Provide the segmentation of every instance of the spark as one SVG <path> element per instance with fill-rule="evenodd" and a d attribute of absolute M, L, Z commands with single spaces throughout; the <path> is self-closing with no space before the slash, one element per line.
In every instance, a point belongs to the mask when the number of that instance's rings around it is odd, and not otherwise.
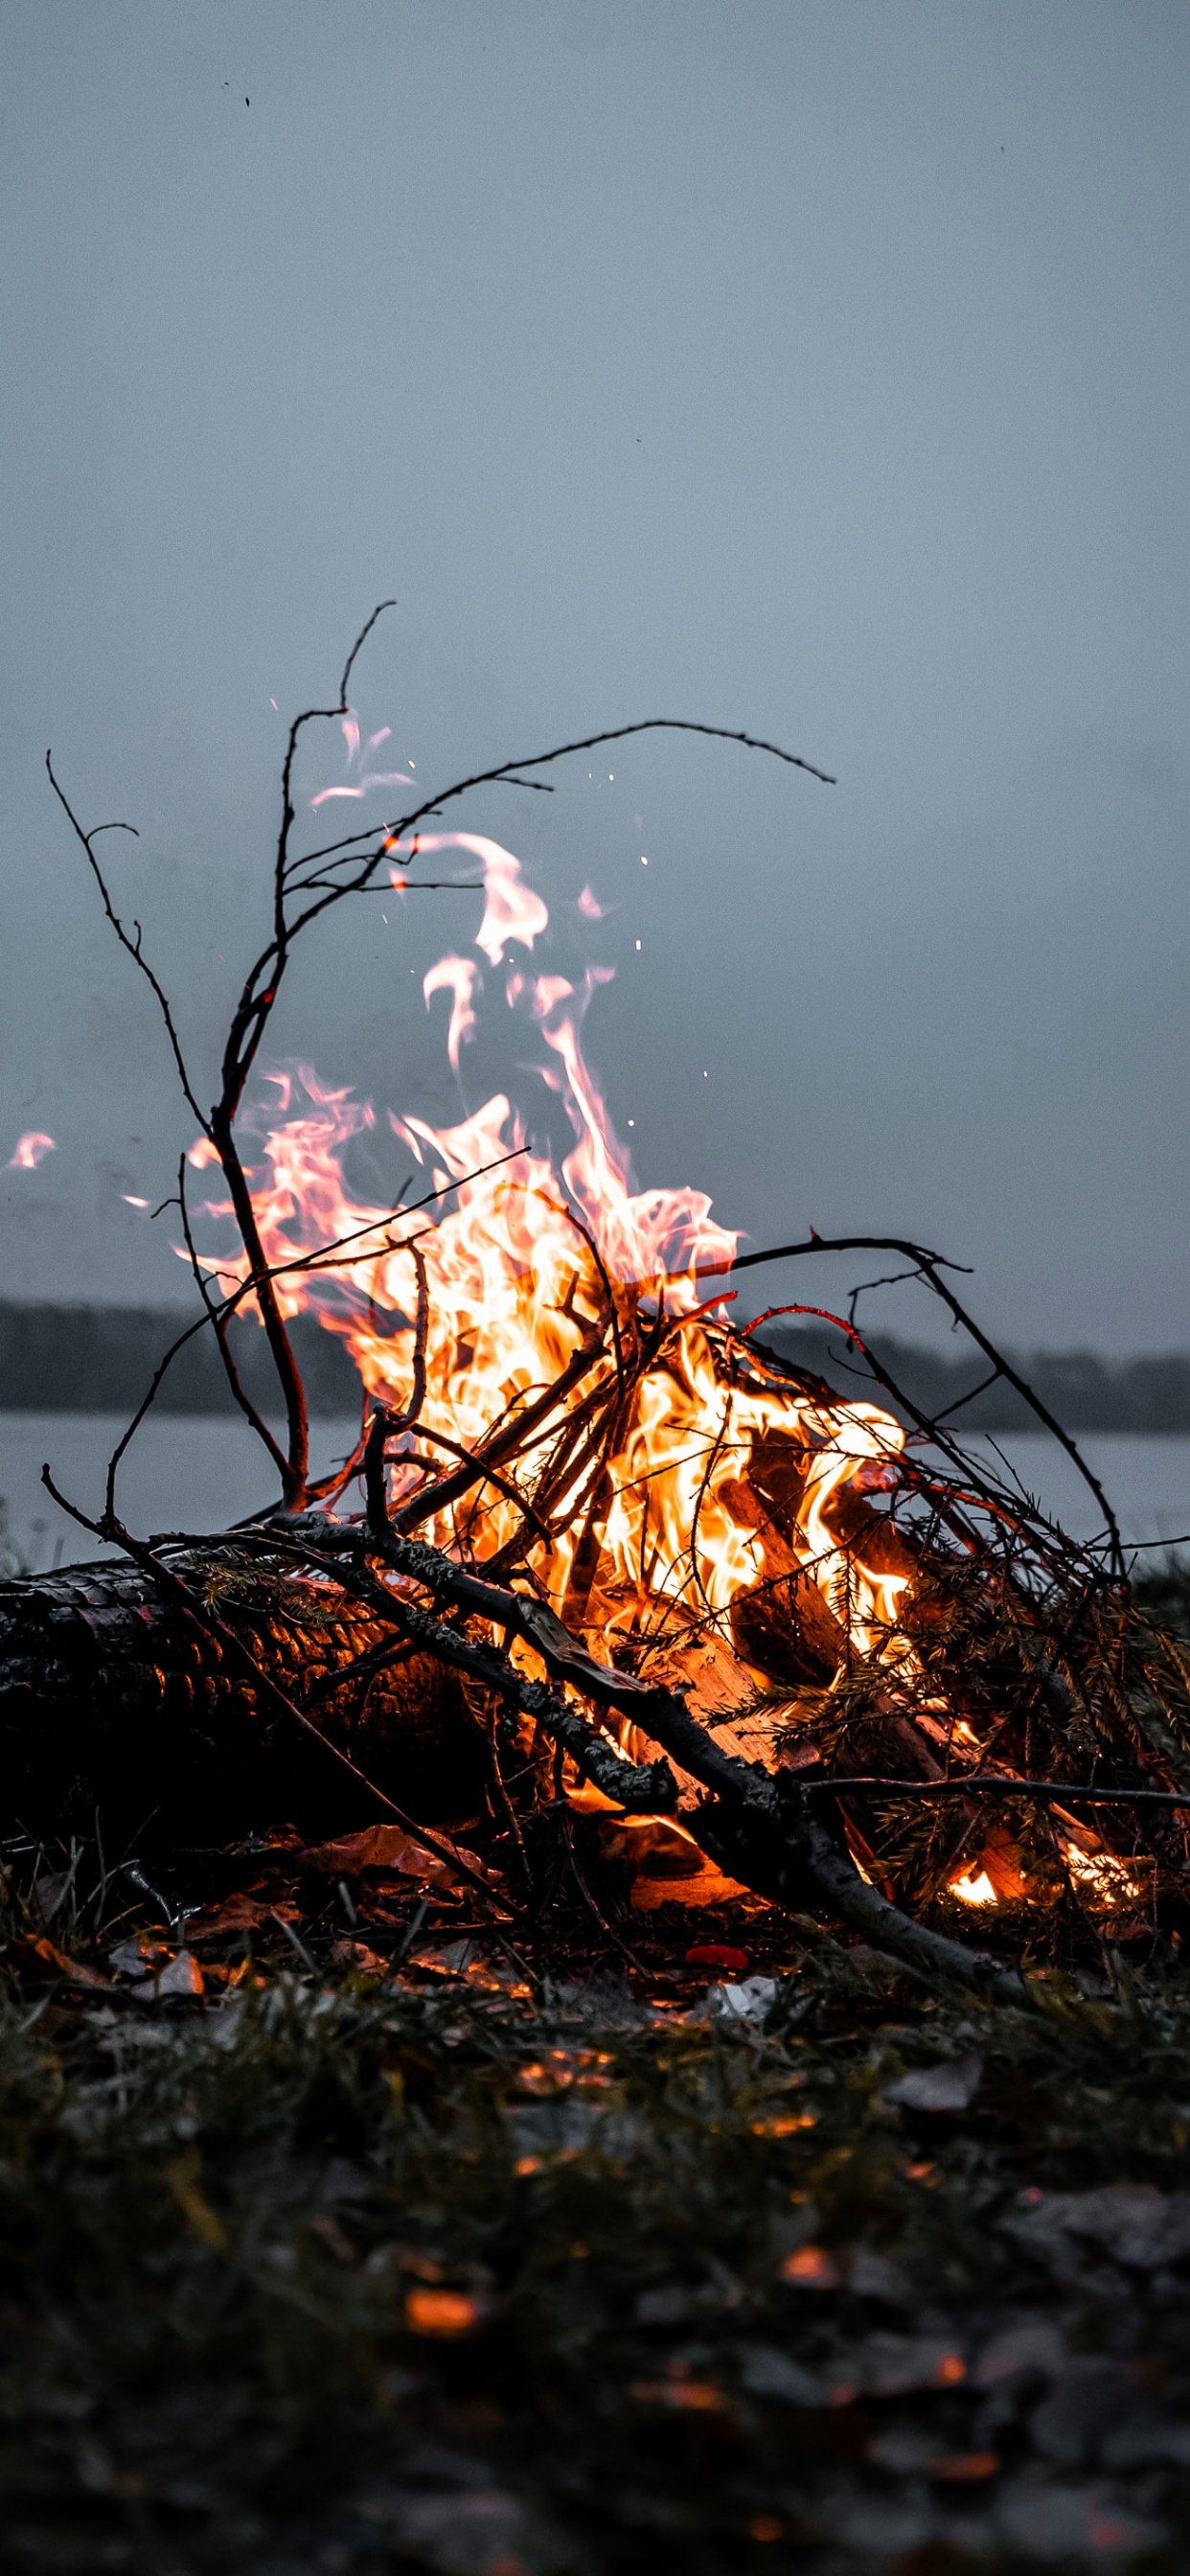
<path fill-rule="evenodd" d="M 41 1131 L 28 1131 L 20 1137 L 8 1164 L 8 1169 L 35 1170 L 45 1155 L 56 1150 L 55 1139 Z"/>

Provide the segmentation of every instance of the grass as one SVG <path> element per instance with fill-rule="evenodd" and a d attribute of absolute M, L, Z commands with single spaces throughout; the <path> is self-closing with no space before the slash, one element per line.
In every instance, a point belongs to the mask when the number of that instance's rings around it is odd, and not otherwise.
<path fill-rule="evenodd" d="M 255 2576 L 361 2576 L 408 2566 L 459 2576 L 679 2567 L 695 2576 L 750 2569 L 945 2571 L 1049 2564 L 1182 2568 L 1190 2529 L 1190 2329 L 1181 2264 L 1190 2253 L 1190 1987 L 1175 1969 L 1123 1982 L 1113 1998 L 1042 1978 L 1033 2012 L 962 2006 L 908 1987 L 882 1961 L 826 1942 L 790 1949 L 762 2021 L 717 2018 L 703 1972 L 674 1993 L 581 1970 L 528 1996 L 496 1950 L 456 1975 L 431 1957 L 394 1978 L 264 1967 L 261 1981 L 181 1999 L 10 1978 L 0 2058 L 0 2458 L 7 2564 L 16 2570 L 249 2571 Z M 955 2059 L 966 2110 L 890 2099 L 903 2076 Z"/>

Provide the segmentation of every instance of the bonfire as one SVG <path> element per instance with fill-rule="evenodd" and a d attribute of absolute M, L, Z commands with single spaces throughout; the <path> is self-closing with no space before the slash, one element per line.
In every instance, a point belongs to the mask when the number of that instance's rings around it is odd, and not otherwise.
<path fill-rule="evenodd" d="M 444 1872 L 512 1946 L 543 1939 L 544 1899 L 563 1872 L 602 1939 L 630 1956 L 634 1921 L 741 1907 L 834 1922 L 913 1967 L 1018 1996 L 1023 1962 L 1177 1930 L 1184 1905 L 1190 1745 L 1186 1650 L 1138 1609 L 1111 1510 L 1064 1430 L 1029 1401 L 1081 1466 L 1102 1511 L 1102 1538 L 1078 1546 L 964 1444 L 957 1424 L 925 1420 L 890 1379 L 860 1327 L 858 1295 L 838 1317 L 838 1384 L 799 1368 L 780 1319 L 825 1312 L 798 1302 L 735 1321 L 740 1273 L 848 1252 L 891 1254 L 970 1338 L 978 1372 L 1024 1384 L 960 1302 L 952 1265 L 909 1241 L 807 1239 L 746 1253 L 697 1188 L 638 1190 L 583 1052 L 582 1020 L 605 970 L 590 966 L 580 986 L 539 968 L 548 908 L 502 843 L 425 824 L 496 778 L 524 782 L 575 744 L 440 789 L 388 823 L 306 849 L 299 836 L 293 763 L 306 726 L 337 718 L 346 744 L 351 797 L 369 784 L 349 688 L 358 642 L 333 708 L 306 712 L 291 727 L 274 872 L 272 934 L 243 982 L 213 1109 L 203 1109 L 164 993 L 51 769 L 116 934 L 153 987 L 198 1136 L 178 1175 L 179 1242 L 233 1386 L 277 1473 L 279 1501 L 234 1532 L 137 1534 L 120 1515 L 119 1463 L 182 1341 L 166 1357 L 112 1460 L 104 1511 L 90 1518 L 46 1471 L 57 1500 L 127 1560 L 5 1589 L 8 1793 L 20 1815 L 47 1823 L 155 1793 L 160 1825 L 303 1819 L 375 1834 L 410 1880 Z M 312 1071 L 269 1073 L 260 1052 L 295 941 L 339 901 L 386 883 L 397 902 L 432 866 L 464 867 L 481 903 L 472 954 L 444 954 L 423 980 L 456 1070 L 476 1025 L 482 971 L 531 1022 L 572 1144 L 556 1164 L 502 1094 L 450 1128 L 389 1112 L 415 1173 L 394 1206 L 360 1205 L 345 1181 L 344 1154 L 374 1112 Z M 364 1390 L 359 1443 L 330 1476 L 311 1478 L 304 1396 L 289 1326 L 303 1313 L 346 1342 Z M 255 1315 L 275 1360 L 284 1431 L 257 1411 L 238 1381 L 230 1326 Z M 794 763 L 793 755 L 712 726 L 690 726 Z"/>

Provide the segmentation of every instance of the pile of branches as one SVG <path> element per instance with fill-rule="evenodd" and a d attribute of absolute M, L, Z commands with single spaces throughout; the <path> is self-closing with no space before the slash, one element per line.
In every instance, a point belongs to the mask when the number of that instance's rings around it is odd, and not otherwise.
<path fill-rule="evenodd" d="M 581 1779 L 616 1823 L 674 1821 L 715 1871 L 774 1907 L 840 1922 L 909 1966 L 1017 1997 L 1021 1951 L 1179 1928 L 1190 1861 L 1190 1665 L 1186 1645 L 1137 1604 L 1111 1508 L 1072 1442 L 964 1309 L 942 1256 L 907 1241 L 813 1236 L 701 1274 L 845 1253 L 893 1253 L 970 1337 L 991 1379 L 1008 1380 L 1075 1460 L 1102 1511 L 1102 1539 L 1076 1545 L 1004 1474 L 977 1466 L 955 1423 L 925 1418 L 895 1385 L 858 1328 L 857 1293 L 840 1325 L 850 1397 L 882 1390 L 912 1429 L 878 1499 L 845 1497 L 837 1553 L 901 1576 L 898 1617 L 862 1656 L 792 1541 L 808 1457 L 794 1440 L 754 1439 L 739 1460 L 739 1488 L 759 1539 L 765 1574 L 724 1613 L 697 1599 L 697 1562 L 683 1603 L 600 1651 L 590 1594 L 614 1458 L 645 1379 L 662 1371 L 682 1318 L 667 1312 L 663 1283 L 612 1284 L 577 1217 L 601 1284 L 594 1314 L 565 1370 L 471 1450 L 423 1458 L 421 1484 L 392 1501 L 386 1457 L 417 1430 L 425 1400 L 429 1286 L 422 1256 L 411 1388 L 404 1411 L 376 1409 L 335 1476 L 311 1480 L 304 1390 L 236 1136 L 236 1119 L 297 938 L 330 908 L 371 886 L 388 850 L 457 797 L 663 721 L 624 727 L 459 781 L 384 827 L 295 855 L 293 765 L 304 726 L 347 711 L 351 667 L 374 618 L 352 648 L 334 708 L 308 710 L 290 727 L 268 941 L 243 981 L 212 1109 L 201 1109 L 164 988 L 116 907 L 87 831 L 49 774 L 92 870 L 109 923 L 156 995 L 186 1100 L 224 1174 L 245 1257 L 245 1275 L 221 1295 L 195 1248 L 182 1163 L 176 1198 L 202 1309 L 165 1358 L 111 1461 L 103 1512 L 90 1518 L 46 1476 L 57 1502 L 126 1559 L 123 1576 L 97 1567 L 2 1590 L 0 1697 L 12 1820 L 33 1825 L 37 1797 L 103 1803 L 135 1710 L 135 1774 L 155 1792 L 166 1759 L 177 1798 L 232 1771 L 256 1811 L 292 1812 L 305 1782 L 334 1817 L 385 1816 L 468 1885 L 478 1910 L 509 1926 L 533 1925 L 549 1875 L 563 1865 L 610 1942 L 623 1940 L 598 1879 L 598 1846 L 569 1793 Z M 118 1509 L 120 1461 L 186 1338 L 213 1332 L 234 1394 L 277 1470 L 279 1503 L 232 1533 L 137 1535 Z M 783 1363 L 758 1337 L 708 1314 L 702 1321 L 721 1386 L 781 1389 L 813 1406 L 838 1405 L 838 1392 Z M 287 1431 L 275 1433 L 239 1383 L 228 1328 L 246 1297 L 256 1302 L 275 1365 Z M 697 1640 L 719 1642 L 747 1683 L 736 1707 L 692 1709 L 681 1658 Z M 531 1559 L 580 1490 L 582 1519 L 564 1618 L 542 1597 Z M 949 1892 L 965 1870 L 998 1898 L 996 1955 L 954 1937 L 966 1909 Z M 363 1261 L 411 1240 L 371 1227 L 363 1244 L 325 1244 L 287 1267 Z M 493 1556 L 476 1547 L 484 1491 L 514 1504 L 515 1527 Z M 434 1826 L 479 1802 L 486 1820 L 483 1858 Z M 358 1478 L 366 1508 L 353 1518 L 333 1509 Z M 448 1549 L 418 1534 L 448 1514 L 455 1536 Z M 675 719 L 808 767 L 778 747 Z"/>

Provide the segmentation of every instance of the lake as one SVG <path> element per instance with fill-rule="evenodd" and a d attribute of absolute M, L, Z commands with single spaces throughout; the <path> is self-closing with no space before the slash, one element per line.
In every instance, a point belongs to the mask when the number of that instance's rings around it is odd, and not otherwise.
<path fill-rule="evenodd" d="M 170 1529 L 217 1530 L 265 1505 L 276 1490 L 263 1452 L 245 1421 L 229 1416 L 159 1417 L 145 1422 L 122 1470 L 117 1503 L 130 1528 L 139 1533 Z M 109 1554 L 55 1505 L 40 1484 L 41 1463 L 48 1460 L 60 1488 L 93 1516 L 101 1509 L 106 1461 L 124 1423 L 106 1415 L 0 1413 L 0 1495 L 7 1506 L 7 1542 L 34 1571 Z M 1132 1544 L 1190 1540 L 1190 1434 L 1153 1435 L 1090 1434 L 1079 1444 L 1117 1512 L 1125 1538 Z M 1094 1501 L 1064 1452 L 1044 1434 L 1006 1435 L 996 1444 L 1031 1494 L 1076 1536 L 1091 1537 L 1097 1528 Z M 317 1420 L 312 1426 L 312 1447 L 319 1472 L 348 1455 L 358 1433 L 357 1420 Z M 988 1452 L 991 1442 L 982 1438 L 971 1447 Z"/>

